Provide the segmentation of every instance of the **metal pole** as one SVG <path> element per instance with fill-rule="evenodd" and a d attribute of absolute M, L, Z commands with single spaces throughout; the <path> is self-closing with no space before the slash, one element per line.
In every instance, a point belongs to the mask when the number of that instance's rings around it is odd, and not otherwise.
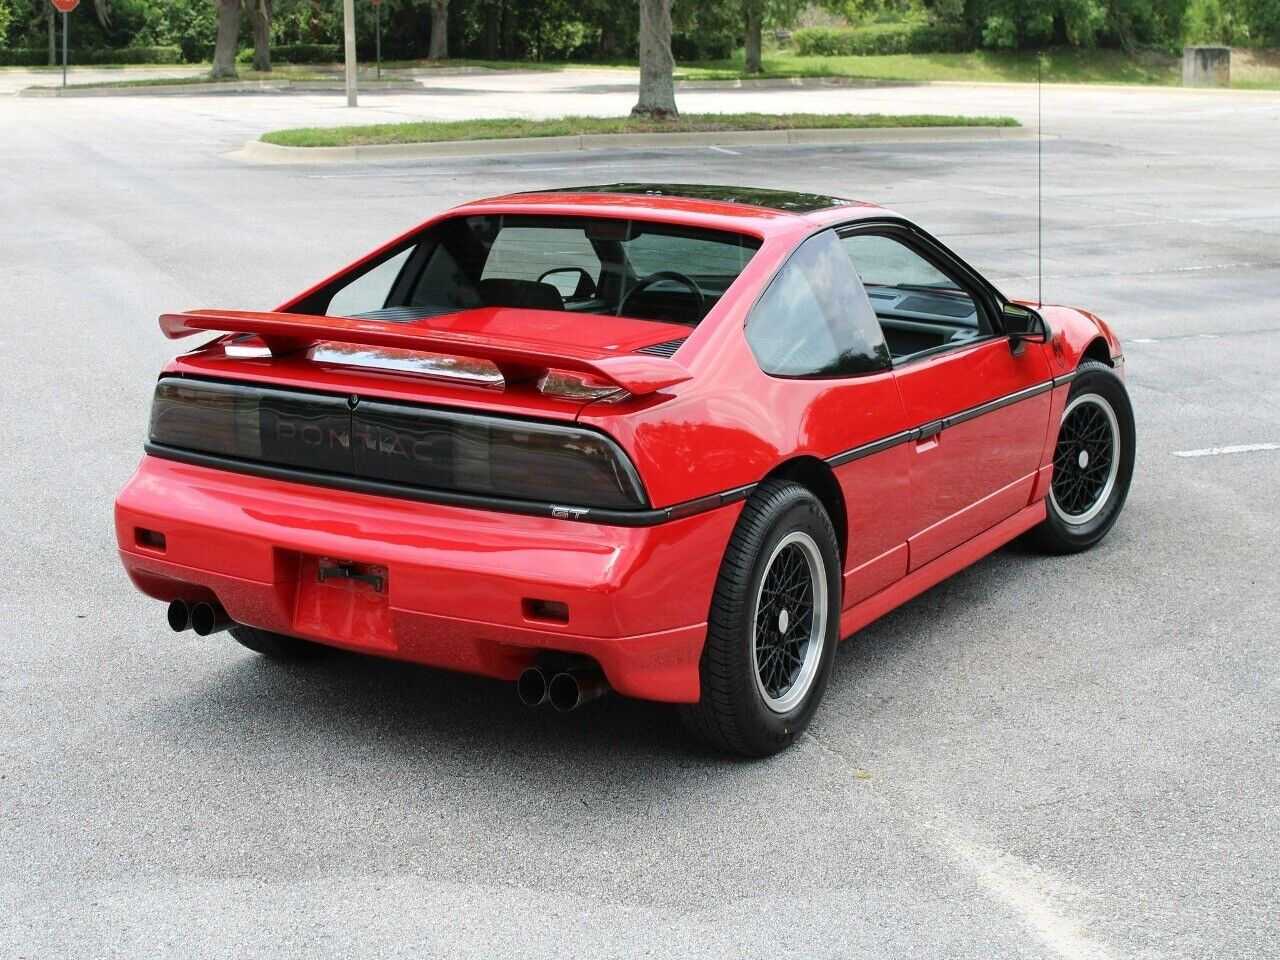
<path fill-rule="evenodd" d="M 62 45 L 63 87 L 67 86 L 68 35 L 68 11 L 63 11 L 62 22 L 63 20 Z"/>
<path fill-rule="evenodd" d="M 344 37 L 345 55 L 345 75 L 347 98 L 347 106 L 352 107 L 357 107 L 356 42 L 354 0 L 343 0 Z"/>
<path fill-rule="evenodd" d="M 381 80 L 381 38 L 380 15 L 381 3 L 376 3 L 375 8 L 376 34 L 376 55 L 377 61 L 376 78 Z"/>

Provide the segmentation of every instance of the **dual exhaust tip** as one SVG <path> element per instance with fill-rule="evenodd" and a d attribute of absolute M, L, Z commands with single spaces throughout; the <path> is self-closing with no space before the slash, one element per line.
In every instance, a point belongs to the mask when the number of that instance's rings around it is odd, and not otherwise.
<path fill-rule="evenodd" d="M 168 624 L 175 633 L 191 629 L 199 636 L 204 637 L 226 630 L 236 625 L 219 604 L 202 601 L 194 604 L 179 599 L 171 602 L 168 607 L 167 614 Z"/>
<path fill-rule="evenodd" d="M 581 667 L 562 670 L 553 674 L 539 666 L 531 666 L 522 672 L 517 681 L 518 696 L 526 706 L 536 706 L 549 702 L 558 712 L 570 712 L 608 693 L 610 687 L 602 672 L 595 667 Z M 190 628 L 198 636 L 205 637 L 228 629 L 236 625 L 219 604 L 203 601 L 191 605 L 180 598 L 169 603 L 167 614 L 168 625 L 175 632 L 183 632 Z"/>
<path fill-rule="evenodd" d="M 538 666 L 531 666 L 522 672 L 517 681 L 517 691 L 522 703 L 528 706 L 536 706 L 549 702 L 558 712 L 569 712 L 604 695 L 611 688 L 599 668 L 582 668 L 568 669 L 552 674 Z"/>

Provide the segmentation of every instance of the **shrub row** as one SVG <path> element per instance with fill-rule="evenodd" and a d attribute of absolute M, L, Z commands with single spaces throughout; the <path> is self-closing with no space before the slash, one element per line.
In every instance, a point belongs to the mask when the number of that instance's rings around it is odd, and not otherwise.
<path fill-rule="evenodd" d="M 124 64 L 132 65 L 147 64 L 167 65 L 182 63 L 181 49 L 175 46 L 153 46 L 110 49 L 82 50 L 72 49 L 69 53 L 69 62 L 73 65 Z M 48 48 L 18 48 L 14 49 L 0 49 L 0 66 L 42 66 L 48 63 Z M 56 55 L 61 63 L 61 48 Z"/>
<path fill-rule="evenodd" d="M 339 45 L 301 43 L 293 44 L 275 45 L 271 47 L 272 64 L 329 64 L 342 62 L 344 53 Z M 243 63 L 251 62 L 253 57 L 253 48 L 240 50 L 237 56 L 237 61 Z"/>
<path fill-rule="evenodd" d="M 958 25 L 941 25 L 921 23 L 890 23 L 853 28 L 809 27 L 794 31 L 792 37 L 798 54 L 820 56 L 875 55 L 968 52 L 977 48 L 976 37 L 967 29 Z"/>

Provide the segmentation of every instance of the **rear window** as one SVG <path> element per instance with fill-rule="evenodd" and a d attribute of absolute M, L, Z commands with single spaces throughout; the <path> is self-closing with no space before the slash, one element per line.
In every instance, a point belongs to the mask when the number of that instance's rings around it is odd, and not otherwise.
<path fill-rule="evenodd" d="M 621 315 L 693 326 L 700 322 L 732 285 L 761 244 L 748 235 L 645 221 L 520 215 L 460 217 L 444 221 L 401 248 L 337 280 L 296 306 L 296 310 L 344 316 L 410 319 L 475 307 L 490 306 Z"/>

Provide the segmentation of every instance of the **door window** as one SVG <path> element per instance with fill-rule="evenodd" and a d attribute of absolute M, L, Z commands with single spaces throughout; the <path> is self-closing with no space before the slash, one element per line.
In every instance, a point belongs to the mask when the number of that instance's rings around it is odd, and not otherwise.
<path fill-rule="evenodd" d="M 841 244 L 865 287 L 895 363 L 925 353 L 963 345 L 991 334 L 992 328 L 974 296 L 954 275 L 895 237 L 889 235 L 859 233 L 842 237 Z"/>

